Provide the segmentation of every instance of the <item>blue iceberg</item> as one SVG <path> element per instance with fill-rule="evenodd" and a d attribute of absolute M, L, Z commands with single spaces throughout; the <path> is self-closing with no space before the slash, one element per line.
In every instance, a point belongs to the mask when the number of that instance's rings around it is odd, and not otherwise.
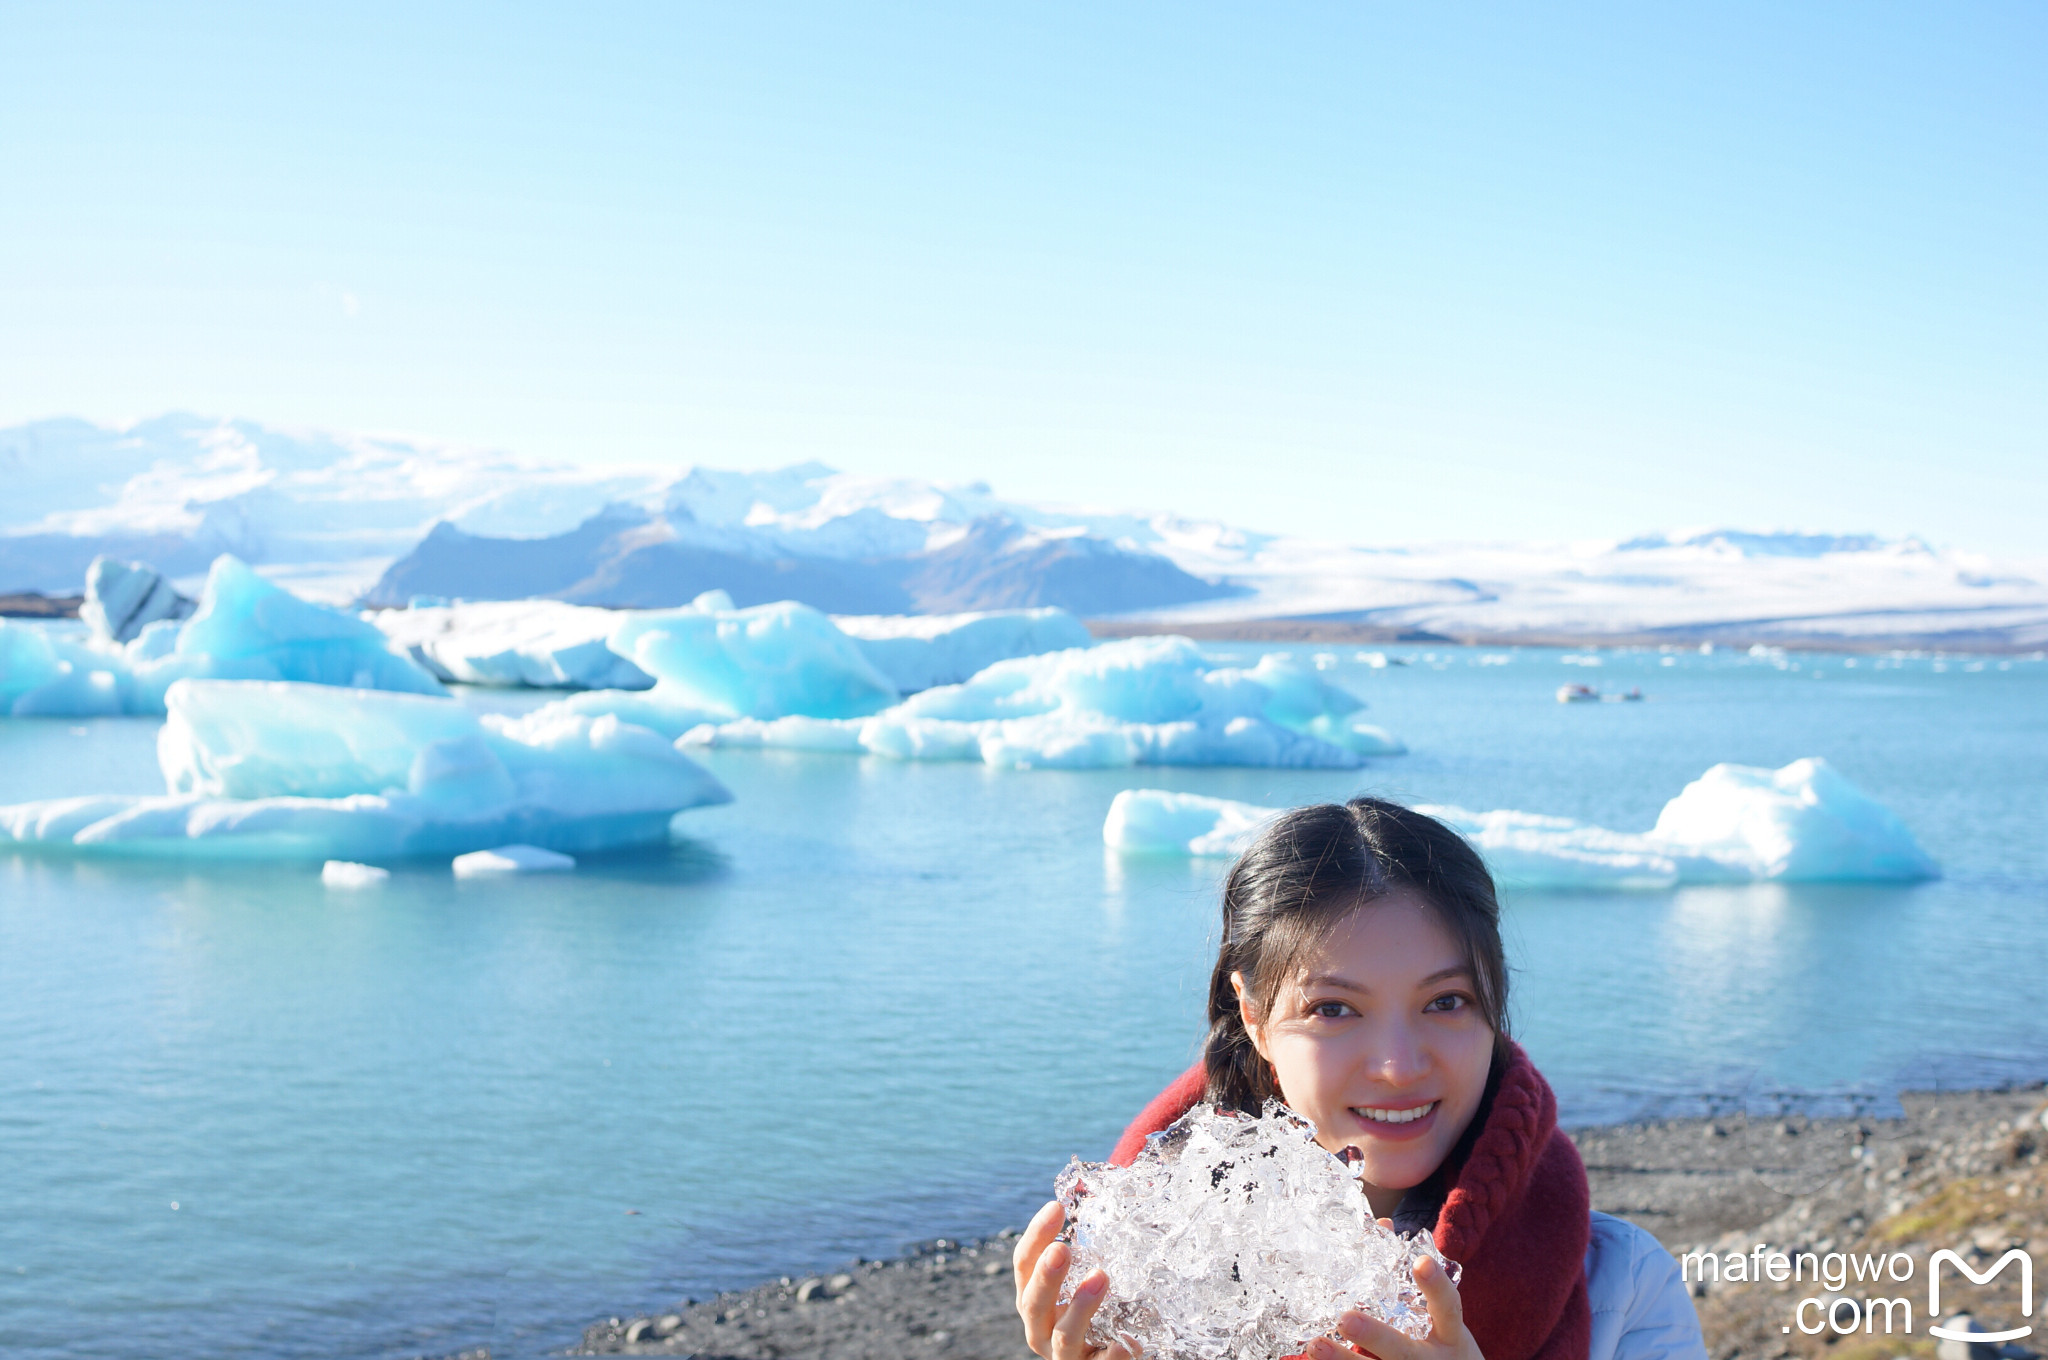
<path fill-rule="evenodd" d="M 432 695 L 446 692 L 435 677 L 393 646 L 377 627 L 347 612 L 301 599 L 260 576 L 237 558 L 225 555 L 215 559 L 197 608 L 183 621 L 181 597 L 166 595 L 154 573 L 104 559 L 94 564 L 95 594 L 86 627 L 0 624 L 0 711 L 12 716 L 162 715 L 168 688 L 183 679 L 273 680 Z"/>
<path fill-rule="evenodd" d="M 1094 641 L 1082 621 L 1066 610 L 1047 607 L 934 615 L 872 615 L 834 616 L 833 622 L 855 641 L 862 654 L 904 694 L 965 681 L 998 661 L 1088 646 Z"/>
<path fill-rule="evenodd" d="M 268 581 L 234 556 L 224 555 L 214 561 L 196 612 L 178 628 L 168 654 L 157 657 L 143 655 L 165 626 L 158 622 L 128 645 L 133 652 L 131 713 L 164 712 L 164 694 L 172 683 L 189 678 L 292 681 L 318 685 L 435 695 L 445 693 L 439 680 L 394 648 L 374 625 L 350 613 L 308 601 Z"/>
<path fill-rule="evenodd" d="M 122 714 L 130 675 L 122 657 L 107 654 L 90 645 L 84 632 L 75 625 L 51 625 L 0 620 L 0 716 L 106 716 Z"/>
<path fill-rule="evenodd" d="M 549 599 L 509 601 L 416 601 L 411 608 L 375 610 L 366 615 L 396 646 L 443 681 L 483 685 L 589 689 L 645 690 L 656 681 L 608 642 L 626 622 L 643 615 Z M 938 615 L 861 615 L 832 617 L 830 621 L 896 691 L 907 694 L 941 684 L 958 683 L 999 660 L 1089 645 L 1091 635 L 1076 616 L 1055 607 Z M 708 592 L 690 605 L 690 613 L 739 615 L 724 592 Z M 621 646 L 636 644 L 637 632 L 621 635 Z M 672 610 L 655 615 L 673 618 L 680 612 Z"/>
<path fill-rule="evenodd" d="M 684 733 L 681 744 L 853 751 L 906 760 L 973 760 L 1004 768 L 1095 768 L 1140 765 L 1234 765 L 1309 768 L 1355 768 L 1368 756 L 1405 750 L 1395 738 L 1357 717 L 1364 703 L 1285 654 L 1270 654 L 1250 669 L 1216 666 L 1187 638 L 1153 636 L 997 662 L 961 684 L 933 687 L 864 720 L 820 721 L 809 716 L 707 723 Z"/>
<path fill-rule="evenodd" d="M 618 611 L 555 600 L 533 600 L 416 604 L 412 608 L 375 610 L 366 616 L 399 648 L 443 681 L 478 685 L 578 689 L 645 690 L 654 684 L 652 678 L 606 644 L 622 617 Z"/>
<path fill-rule="evenodd" d="M 1651 832 L 1623 833 L 1562 818 L 1511 810 L 1476 812 L 1449 806 L 1418 805 L 1420 810 L 1447 822 L 1480 851 L 1503 886 L 1530 888 L 1663 888 L 1690 883 L 1863 881 L 1910 882 L 1939 877 L 1940 869 L 1897 816 L 1818 758 L 1806 758 L 1776 770 L 1716 764 L 1666 804 Z M 1104 823 L 1104 840 L 1113 848 L 1140 853 L 1235 856 L 1281 809 L 1153 789 L 1119 792 Z"/>
<path fill-rule="evenodd" d="M 608 714 L 674 737 L 703 724 L 794 715 L 835 719 L 869 715 L 896 703 L 898 690 L 824 613 L 791 601 L 735 610 L 722 592 L 710 592 L 687 607 L 625 614 L 608 637 L 609 648 L 655 679 L 651 689 L 637 692 L 610 690 L 579 693 L 548 707 L 579 714 Z"/>
<path fill-rule="evenodd" d="M 454 855 L 518 842 L 558 852 L 580 852 L 664 841 L 676 812 L 731 800 L 722 784 L 658 735 L 615 719 L 558 712 L 515 719 L 474 712 L 449 699 L 289 682 L 187 680 L 171 685 L 157 752 L 168 792 L 161 796 L 89 796 L 0 807 L 0 842 L 104 855 L 367 861 L 425 855 Z"/>

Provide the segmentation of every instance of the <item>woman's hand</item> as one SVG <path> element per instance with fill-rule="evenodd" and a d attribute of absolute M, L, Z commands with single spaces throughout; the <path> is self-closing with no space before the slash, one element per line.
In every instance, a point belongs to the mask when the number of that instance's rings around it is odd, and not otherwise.
<path fill-rule="evenodd" d="M 1086 1338 L 1092 1319 L 1107 1291 L 1107 1273 L 1097 1269 L 1079 1283 L 1068 1305 L 1056 1302 L 1072 1259 L 1068 1245 L 1055 1240 L 1065 1216 L 1058 1200 L 1043 1206 L 1019 1239 L 1013 1255 L 1018 1306 L 1029 1348 L 1044 1360 L 1136 1360 L 1122 1342 L 1106 1347 L 1089 1347 Z"/>
<path fill-rule="evenodd" d="M 1425 1298 L 1432 1325 L 1430 1335 L 1420 1340 L 1412 1339 L 1390 1325 L 1356 1311 L 1347 1312 L 1340 1321 L 1338 1331 L 1348 1347 L 1328 1337 L 1316 1338 L 1306 1351 L 1311 1360 L 1348 1360 L 1355 1348 L 1383 1360 L 1483 1360 L 1482 1353 L 1463 1322 L 1461 1296 L 1442 1267 L 1434 1259 L 1425 1257 L 1414 1267 L 1414 1277 Z"/>

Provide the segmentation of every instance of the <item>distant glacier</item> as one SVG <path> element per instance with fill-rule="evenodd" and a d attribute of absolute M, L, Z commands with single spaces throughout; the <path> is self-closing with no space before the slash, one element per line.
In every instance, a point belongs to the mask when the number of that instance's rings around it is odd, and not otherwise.
<path fill-rule="evenodd" d="M 813 462 L 770 471 L 572 467 L 418 438 L 289 429 L 175 413 L 117 427 L 61 418 L 0 430 L 0 591 L 74 596 L 96 554 L 151 563 L 191 593 L 215 556 L 229 551 L 300 594 L 344 604 L 537 598 L 624 608 L 670 608 L 717 588 L 742 606 L 791 599 L 834 614 L 924 614 L 1053 606 L 1090 618 L 1099 634 L 1181 631 L 1195 636 L 1372 637 L 1491 642 L 1808 644 L 2024 651 L 2048 647 L 2048 562 L 2009 562 L 1927 542 L 1848 532 L 1773 532 L 1731 528 L 1649 533 L 1608 542 L 1404 545 L 1399 519 L 1360 513 L 1367 544 L 1321 543 L 1176 516 L 1037 505 L 1001 499 L 987 486 L 856 476 Z"/>

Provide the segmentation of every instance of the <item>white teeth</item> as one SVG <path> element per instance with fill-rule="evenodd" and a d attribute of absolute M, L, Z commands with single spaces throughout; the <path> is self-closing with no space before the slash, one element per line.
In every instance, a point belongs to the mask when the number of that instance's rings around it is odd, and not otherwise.
<path fill-rule="evenodd" d="M 1408 1109 L 1396 1109 L 1365 1107 L 1352 1107 L 1354 1113 L 1368 1120 L 1392 1124 L 1404 1124 L 1421 1118 L 1432 1112 L 1438 1102 L 1431 1102 L 1425 1105 Z"/>

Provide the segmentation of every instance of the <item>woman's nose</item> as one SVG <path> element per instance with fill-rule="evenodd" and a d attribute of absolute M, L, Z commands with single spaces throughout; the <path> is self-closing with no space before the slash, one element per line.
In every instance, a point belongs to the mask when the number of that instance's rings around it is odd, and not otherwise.
<path fill-rule="evenodd" d="M 1387 1026 L 1379 1036 L 1369 1063 L 1372 1075 L 1384 1084 L 1395 1087 L 1410 1085 L 1426 1076 L 1430 1067 L 1429 1054 L 1421 1036 L 1411 1026 L 1395 1023 Z"/>

